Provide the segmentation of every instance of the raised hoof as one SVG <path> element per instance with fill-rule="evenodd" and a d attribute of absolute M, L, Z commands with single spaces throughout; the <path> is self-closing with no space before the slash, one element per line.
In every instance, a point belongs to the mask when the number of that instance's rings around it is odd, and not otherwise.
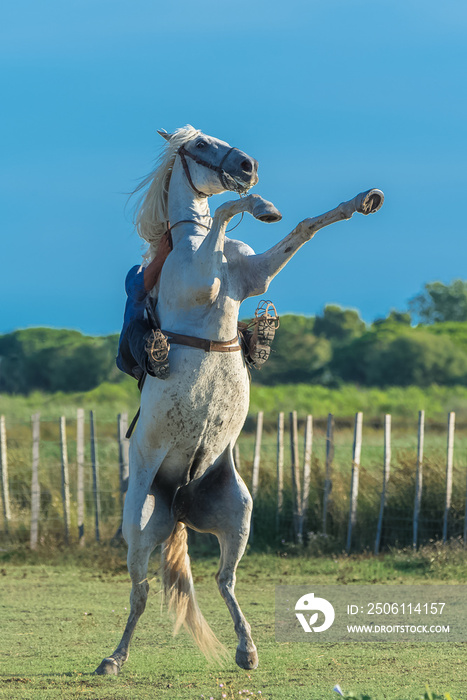
<path fill-rule="evenodd" d="M 382 191 L 378 189 L 372 189 L 357 196 L 356 210 L 365 215 L 377 212 L 382 207 L 384 200 L 384 195 Z"/>
<path fill-rule="evenodd" d="M 256 649 L 250 652 L 241 650 L 237 648 L 236 655 L 236 662 L 238 666 L 244 669 L 249 670 L 256 669 L 259 663 L 258 656 Z"/>
<path fill-rule="evenodd" d="M 272 203 L 260 198 L 253 208 L 253 216 L 257 219 L 263 222 L 268 223 L 278 222 L 282 219 L 282 215 Z"/>
<path fill-rule="evenodd" d="M 118 675 L 120 668 L 116 660 L 110 657 L 102 659 L 103 660 L 94 673 L 97 675 Z"/>

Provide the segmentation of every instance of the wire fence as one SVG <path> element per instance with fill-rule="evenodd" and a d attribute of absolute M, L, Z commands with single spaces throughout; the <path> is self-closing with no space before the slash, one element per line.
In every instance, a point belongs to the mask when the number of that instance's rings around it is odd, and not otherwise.
<path fill-rule="evenodd" d="M 332 417 L 316 420 L 311 416 L 260 414 L 250 418 L 235 447 L 234 456 L 238 470 L 252 492 L 255 504 L 250 540 L 253 546 L 284 546 L 290 543 L 323 551 L 381 551 L 391 547 L 415 547 L 433 540 L 467 539 L 466 520 L 467 426 L 455 426 L 455 415 L 451 412 L 446 423 L 426 423 L 424 411 L 411 422 L 391 422 L 390 416 L 366 423 L 359 412 L 353 421 Z M 84 545 L 93 541 L 107 541 L 119 536 L 128 472 L 127 414 L 121 414 L 112 421 L 102 421 L 92 412 L 86 414 L 78 408 L 75 420 L 48 421 L 35 414 L 29 422 L 0 419 L 2 517 L 0 534 L 1 546 L 7 548 L 19 543 L 28 543 L 33 548 L 51 541 Z"/>

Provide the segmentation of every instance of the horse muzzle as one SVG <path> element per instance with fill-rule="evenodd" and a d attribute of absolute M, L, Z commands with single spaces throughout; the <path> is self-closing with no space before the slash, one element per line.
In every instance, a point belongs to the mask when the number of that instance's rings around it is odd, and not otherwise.
<path fill-rule="evenodd" d="M 221 165 L 223 172 L 224 185 L 229 185 L 226 189 L 232 189 L 244 193 L 258 183 L 258 162 L 243 152 L 236 148 L 232 148 L 228 153 Z"/>

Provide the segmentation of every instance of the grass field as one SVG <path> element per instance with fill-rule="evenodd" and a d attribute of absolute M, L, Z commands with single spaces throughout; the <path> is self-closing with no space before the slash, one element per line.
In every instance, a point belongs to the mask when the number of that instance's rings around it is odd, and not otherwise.
<path fill-rule="evenodd" d="M 254 672 L 241 671 L 234 663 L 236 640 L 228 611 L 218 595 L 213 577 L 218 561 L 212 556 L 193 560 L 195 585 L 202 611 L 231 655 L 224 666 L 209 665 L 184 632 L 173 638 L 169 616 L 161 605 L 160 583 L 154 573 L 148 605 L 136 631 L 130 658 L 118 678 L 104 678 L 91 675 L 103 656 L 113 651 L 121 635 L 128 612 L 129 581 L 125 569 L 123 551 L 102 547 L 76 553 L 11 551 L 0 558 L 1 590 L 0 699 L 45 698 L 131 699 L 220 700 L 246 697 L 283 700 L 338 700 L 333 688 L 337 682 L 346 693 L 365 694 L 373 700 L 415 700 L 424 694 L 426 684 L 441 696 L 449 691 L 453 700 L 467 698 L 467 657 L 465 644 L 278 644 L 274 637 L 274 593 L 276 584 L 348 583 L 427 584 L 466 581 L 467 559 L 460 546 L 445 547 L 425 548 L 418 553 L 400 552 L 374 558 L 365 556 L 313 558 L 251 554 L 244 558 L 239 569 L 237 595 L 252 628 L 260 658 L 260 667 Z M 152 572 L 157 566 L 157 557 L 151 562 Z"/>
<path fill-rule="evenodd" d="M 418 552 L 398 551 L 376 557 L 364 555 L 345 557 L 341 553 L 347 525 L 352 443 L 351 413 L 375 405 L 374 413 L 365 413 L 364 422 L 356 550 L 372 549 L 380 496 L 383 448 L 381 414 L 401 406 L 393 422 L 393 456 L 385 521 L 384 549 L 411 540 L 418 408 L 427 408 L 422 512 L 423 542 L 440 535 L 444 503 L 446 444 L 445 421 L 434 423 L 445 409 L 457 409 L 464 417 L 464 394 L 433 389 L 420 406 L 420 390 L 378 395 L 351 389 L 338 392 L 313 387 L 310 396 L 294 388 L 271 390 L 267 397 L 272 413 L 266 414 L 261 455 L 260 490 L 255 506 L 255 547 L 241 563 L 236 590 L 259 650 L 260 667 L 248 674 L 234 664 L 236 642 L 232 622 L 214 584 L 216 561 L 209 554 L 210 544 L 203 548 L 203 557 L 194 560 L 195 583 L 202 611 L 231 654 L 224 667 L 209 665 L 184 632 L 172 638 L 170 618 L 161 607 L 160 585 L 155 575 L 146 612 L 137 628 L 130 658 L 118 679 L 92 676 L 93 669 L 118 644 L 128 612 L 130 587 L 122 550 L 93 546 L 93 509 L 88 438 L 86 444 L 87 490 L 86 549 L 68 552 L 55 546 L 63 537 L 58 416 L 67 414 L 72 506 L 72 541 L 76 543 L 76 405 L 96 409 L 104 540 L 112 535 L 120 522 L 116 413 L 134 405 L 124 403 L 125 393 L 109 385 L 92 396 L 0 397 L 0 411 L 7 419 L 10 490 L 13 501 L 13 533 L 0 556 L 0 700 L 13 698 L 170 699 L 230 700 L 243 697 L 308 700 L 338 699 L 333 687 L 338 683 L 345 692 L 376 700 L 417 700 L 424 695 L 426 684 L 440 697 L 450 692 L 452 700 L 467 699 L 467 645 L 441 644 L 278 644 L 274 637 L 274 596 L 276 584 L 356 583 L 462 583 L 466 581 L 467 559 L 459 543 L 424 547 Z M 328 542 L 310 540 L 298 558 L 291 531 L 291 486 L 288 435 L 285 444 L 285 515 L 276 531 L 276 410 L 299 409 L 301 462 L 303 457 L 303 419 L 307 410 L 315 414 L 312 475 L 307 531 L 320 532 L 325 452 L 325 412 L 336 412 L 335 451 L 331 507 L 333 531 Z M 31 441 L 29 415 L 40 408 L 42 414 L 40 476 L 43 498 L 40 529 L 41 540 L 55 549 L 40 548 L 34 555 L 21 545 L 29 536 Z M 465 501 L 466 426 L 458 423 L 455 445 L 453 501 L 449 535 L 457 539 L 462 532 Z M 242 476 L 250 486 L 254 446 L 254 410 L 265 407 L 261 387 L 253 391 L 253 412 L 239 441 Z M 309 556 L 327 550 L 329 556 Z"/>
<path fill-rule="evenodd" d="M 255 375 L 251 387 L 250 415 L 254 416 L 260 410 L 270 414 L 295 410 L 300 414 L 313 414 L 315 418 L 325 418 L 329 412 L 343 418 L 352 418 L 356 411 L 363 411 L 366 419 L 381 419 L 385 413 L 391 413 L 395 417 L 403 419 L 416 418 L 419 410 L 426 410 L 428 420 L 444 421 L 448 411 L 456 411 L 458 421 L 467 422 L 467 387 L 461 385 L 420 387 L 416 386 L 377 388 L 344 384 L 336 388 L 306 384 L 289 384 L 270 386 L 263 386 L 255 382 Z M 65 393 L 61 392 L 49 393 L 35 391 L 27 396 L 0 394 L 0 414 L 4 414 L 9 421 L 28 421 L 32 413 L 40 411 L 43 419 L 48 421 L 57 420 L 62 414 L 71 419 L 76 416 L 76 406 L 95 411 L 101 420 L 114 420 L 117 414 L 123 411 L 136 412 L 139 402 L 139 393 L 135 381 L 126 375 L 119 383 L 103 383 L 94 389 L 86 392 Z"/>

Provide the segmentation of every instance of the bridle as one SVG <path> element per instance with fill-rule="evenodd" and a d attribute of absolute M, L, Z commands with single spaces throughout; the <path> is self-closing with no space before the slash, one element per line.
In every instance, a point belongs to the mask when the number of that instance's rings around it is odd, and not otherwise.
<path fill-rule="evenodd" d="M 227 190 L 232 189 L 240 194 L 244 192 L 244 189 L 239 187 L 239 185 L 232 187 L 232 183 L 236 184 L 235 180 L 224 170 L 222 166 L 232 151 L 239 150 L 232 146 L 224 155 L 219 165 L 214 165 L 196 155 L 191 153 L 182 145 L 177 152 L 180 157 L 184 172 L 191 187 L 199 196 L 206 197 L 212 196 L 199 190 L 194 184 L 191 176 L 186 158 L 188 157 L 195 161 L 196 163 L 216 172 L 223 187 Z"/>
<path fill-rule="evenodd" d="M 180 158 L 185 175 L 193 191 L 200 196 L 207 198 L 211 196 L 199 190 L 194 184 L 191 176 L 186 158 L 188 157 L 198 164 L 216 172 L 223 187 L 227 190 L 232 189 L 238 193 L 241 197 L 245 195 L 245 189 L 237 185 L 235 181 L 222 167 L 231 152 L 239 150 L 232 146 L 224 155 L 219 165 L 214 165 L 196 155 L 191 153 L 182 145 L 177 152 Z M 170 231 L 170 229 L 183 223 L 195 223 L 200 226 L 209 230 L 211 227 L 201 223 L 187 220 L 182 220 L 171 226 L 167 221 L 168 226 L 167 230 Z M 237 224 L 227 231 L 227 233 L 235 229 L 243 220 L 244 212 L 242 212 L 240 221 Z M 233 182 L 234 187 L 230 186 Z"/>

